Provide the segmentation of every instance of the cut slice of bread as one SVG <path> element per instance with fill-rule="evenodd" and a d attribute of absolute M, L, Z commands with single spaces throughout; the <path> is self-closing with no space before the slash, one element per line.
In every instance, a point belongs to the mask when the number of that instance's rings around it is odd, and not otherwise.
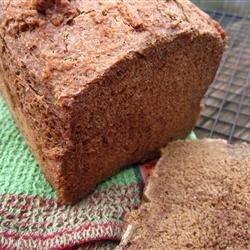
<path fill-rule="evenodd" d="M 204 139 L 196 141 L 179 141 L 171 143 L 162 151 L 162 155 L 151 176 L 145 189 L 143 202 L 140 208 L 128 215 L 122 241 L 118 249 L 186 249 L 250 249 L 250 145 L 246 144 L 229 145 L 223 140 Z"/>

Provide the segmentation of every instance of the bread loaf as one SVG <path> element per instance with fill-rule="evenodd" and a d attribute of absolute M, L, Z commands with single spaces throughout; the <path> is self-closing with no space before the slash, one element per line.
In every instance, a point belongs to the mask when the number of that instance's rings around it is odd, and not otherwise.
<path fill-rule="evenodd" d="M 16 1 L 0 1 L 0 75 L 1 81 L 0 90 L 12 113 L 14 118 L 49 182 L 56 188 L 59 202 L 67 204 L 75 202 L 88 193 L 101 181 L 128 164 L 149 159 L 156 155 L 159 149 L 173 139 L 185 137 L 193 128 L 200 111 L 200 101 L 214 77 L 226 43 L 225 33 L 218 24 L 188 1 L 182 0 L 130 0 L 126 1 L 118 0 L 53 0 L 20 0 Z"/>
<path fill-rule="evenodd" d="M 140 208 L 132 212 L 127 218 L 123 239 L 117 250 L 138 250 L 142 249 L 153 250 L 220 249 L 250 249 L 250 222 L 249 218 L 250 210 L 250 145 L 246 144 L 230 145 L 222 140 L 202 140 L 200 141 L 179 141 L 171 143 L 163 150 L 163 154 L 148 181 L 144 194 L 144 200 Z"/>

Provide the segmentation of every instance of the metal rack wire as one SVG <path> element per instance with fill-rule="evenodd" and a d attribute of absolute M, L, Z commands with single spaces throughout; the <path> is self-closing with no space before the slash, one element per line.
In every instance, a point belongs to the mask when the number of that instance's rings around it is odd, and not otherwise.
<path fill-rule="evenodd" d="M 195 131 L 199 138 L 206 137 L 223 138 L 232 143 L 239 141 L 243 141 L 250 142 L 250 38 L 250 17 L 215 11 L 209 12 L 209 14 L 215 19 L 219 21 L 227 32 L 229 37 L 229 41 L 228 48 L 224 55 L 216 76 L 214 82 L 208 90 L 204 99 L 204 107 L 202 113 Z"/>
<path fill-rule="evenodd" d="M 201 8 L 207 10 L 211 10 L 224 11 L 228 13 L 232 13 L 236 14 L 237 13 L 238 15 L 245 16 L 250 15 L 250 4 L 249 0 L 190 0 L 193 2 Z"/>

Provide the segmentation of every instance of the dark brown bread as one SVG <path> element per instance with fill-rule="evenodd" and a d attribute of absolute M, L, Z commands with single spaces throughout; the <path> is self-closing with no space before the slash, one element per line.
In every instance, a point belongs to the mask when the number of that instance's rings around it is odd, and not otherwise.
<path fill-rule="evenodd" d="M 0 89 L 19 127 L 31 149 L 38 160 L 49 182 L 56 188 L 59 201 L 66 203 L 74 202 L 91 191 L 99 182 L 128 164 L 149 159 L 163 146 L 173 139 L 184 137 L 190 132 L 194 125 L 200 110 L 200 102 L 215 74 L 225 46 L 225 34 L 219 25 L 188 1 L 142 0 L 117 1 L 105 0 L 31 0 L 13 0 L 0 2 L 0 72 L 1 82 Z"/>
<path fill-rule="evenodd" d="M 129 215 L 123 239 L 118 249 L 155 249 L 159 250 L 212 249 L 230 249 L 245 250 L 250 249 L 250 145 L 245 144 L 231 145 L 222 140 L 207 140 L 196 141 L 179 141 L 171 143 L 163 150 L 163 155 L 155 167 L 145 190 L 144 201 L 140 208 Z"/>

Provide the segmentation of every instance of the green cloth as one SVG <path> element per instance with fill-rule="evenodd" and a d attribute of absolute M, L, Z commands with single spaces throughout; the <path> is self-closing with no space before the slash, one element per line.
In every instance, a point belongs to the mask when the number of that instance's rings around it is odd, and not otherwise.
<path fill-rule="evenodd" d="M 99 185 L 94 192 L 81 202 L 74 206 L 63 206 L 59 207 L 56 202 L 56 197 L 54 189 L 47 183 L 37 164 L 17 128 L 1 96 L 0 97 L 0 211 L 0 249 L 55 249 L 70 248 L 76 245 L 84 244 L 89 249 L 96 249 L 101 247 L 100 241 L 104 241 L 103 246 L 106 249 L 113 248 L 116 244 L 109 241 L 118 241 L 121 237 L 124 215 L 131 210 L 139 206 L 141 198 L 142 181 L 138 166 L 130 166 L 111 178 Z M 196 139 L 193 133 L 188 137 L 191 139 Z"/>
<path fill-rule="evenodd" d="M 35 160 L 18 130 L 1 96 L 0 97 L 0 209 L 0 249 L 17 249 L 44 249 L 69 247 L 80 244 L 102 240 L 119 240 L 121 236 L 122 223 L 124 214 L 135 208 L 139 205 L 141 189 L 138 169 L 133 166 L 127 168 L 98 186 L 94 193 L 78 204 L 74 206 L 64 206 L 58 207 L 55 199 L 56 195 L 54 190 L 46 181 Z"/>

